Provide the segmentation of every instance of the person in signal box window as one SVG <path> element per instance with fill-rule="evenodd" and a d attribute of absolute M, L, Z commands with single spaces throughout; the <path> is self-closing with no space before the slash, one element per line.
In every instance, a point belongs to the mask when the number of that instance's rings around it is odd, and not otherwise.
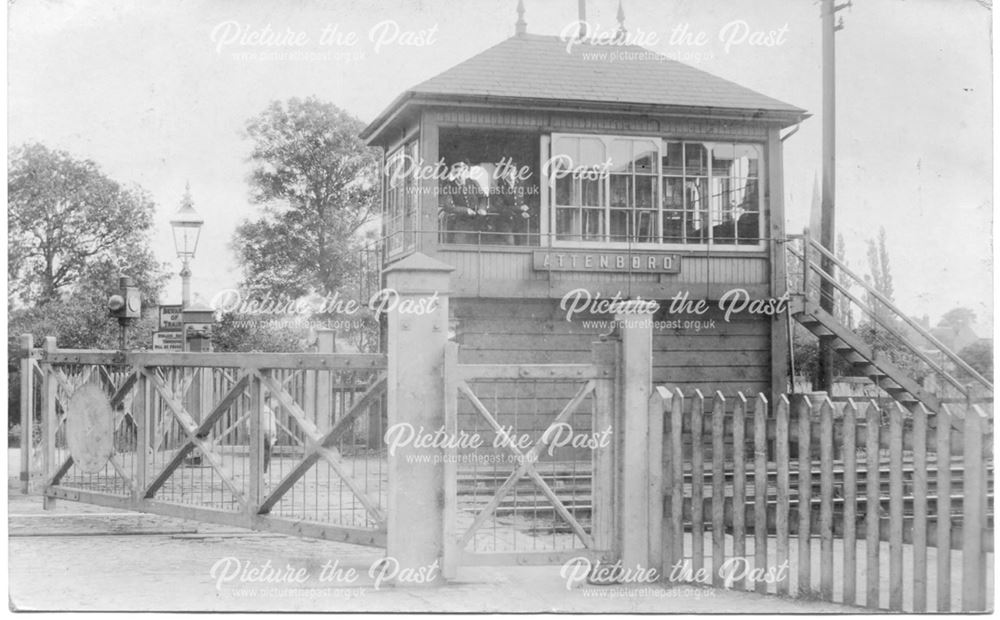
<path fill-rule="evenodd" d="M 440 185 L 440 211 L 444 215 L 443 228 L 447 232 L 446 241 L 450 243 L 477 243 L 479 235 L 475 233 L 485 231 L 485 217 L 487 213 L 487 197 L 477 183 L 471 179 L 469 161 L 465 159 L 458 163 Z"/>

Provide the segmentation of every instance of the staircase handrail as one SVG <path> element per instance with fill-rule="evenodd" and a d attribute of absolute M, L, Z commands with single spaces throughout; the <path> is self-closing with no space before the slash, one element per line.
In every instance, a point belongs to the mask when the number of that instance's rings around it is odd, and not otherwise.
<path fill-rule="evenodd" d="M 991 383 L 970 366 L 948 347 L 942 343 L 919 324 L 908 316 L 892 302 L 858 276 L 832 253 L 809 235 L 807 231 L 800 235 L 789 235 L 790 239 L 802 238 L 811 246 L 832 262 L 861 287 L 889 309 L 915 331 L 935 346 L 947 357 L 970 376 L 992 392 L 993 388 Z M 839 285 L 838 281 L 810 260 L 808 265 L 823 278 L 828 279 L 834 286 Z M 850 296 L 876 319 L 879 315 L 868 307 Z M 964 391 L 966 387 L 954 380 L 950 380 Z M 898 337 L 907 343 L 907 339 L 890 329 Z M 800 259 L 804 258 L 788 246 L 791 251 Z M 949 375 L 942 370 L 946 378 L 951 379 Z M 919 353 L 915 347 L 911 346 L 915 353 Z M 838 289 L 847 294 L 840 285 Z"/>
<path fill-rule="evenodd" d="M 820 276 L 830 280 L 831 284 L 861 309 L 871 316 L 871 318 L 888 332 L 907 345 L 911 352 L 921 359 L 936 373 L 943 376 L 946 380 L 964 394 L 967 392 L 967 387 L 935 362 L 918 348 L 910 344 L 905 336 L 897 331 L 895 327 L 884 321 L 882 317 L 865 303 L 851 293 L 845 286 L 838 282 L 823 269 L 813 264 L 813 270 Z M 801 260 L 802 256 L 796 250 L 789 248 L 790 252 Z"/>

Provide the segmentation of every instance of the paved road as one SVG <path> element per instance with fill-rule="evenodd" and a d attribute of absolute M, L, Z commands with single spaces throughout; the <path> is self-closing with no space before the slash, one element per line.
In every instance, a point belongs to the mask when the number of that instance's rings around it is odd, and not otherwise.
<path fill-rule="evenodd" d="M 673 612 L 702 613 L 748 612 L 763 613 L 806 613 L 850 611 L 842 606 L 781 599 L 775 597 L 686 586 L 579 586 L 568 589 L 557 567 L 462 569 L 457 582 L 442 587 L 420 588 L 377 587 L 368 569 L 382 558 L 382 551 L 358 546 L 270 535 L 61 501 L 52 512 L 43 512 L 39 496 L 23 496 L 12 490 L 9 505 L 10 602 L 14 610 L 315 611 Z M 267 570 L 267 565 L 277 574 L 290 568 L 295 583 L 240 583 L 239 573 L 247 568 Z"/>

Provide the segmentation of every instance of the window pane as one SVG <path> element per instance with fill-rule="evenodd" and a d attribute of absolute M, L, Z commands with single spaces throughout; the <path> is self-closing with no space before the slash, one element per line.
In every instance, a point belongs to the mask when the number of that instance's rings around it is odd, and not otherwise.
<path fill-rule="evenodd" d="M 576 208 L 569 208 L 561 207 L 556 209 L 556 236 L 557 240 L 578 241 L 581 239 L 581 210 Z"/>
<path fill-rule="evenodd" d="M 697 143 L 689 143 L 684 146 L 685 156 L 685 173 L 689 176 L 703 176 L 708 174 L 708 168 L 707 164 L 708 158 L 707 148 L 703 144 Z"/>
<path fill-rule="evenodd" d="M 688 243 L 706 243 L 708 239 L 708 229 L 709 223 L 708 212 L 707 179 L 696 179 L 688 179 L 685 183 L 685 207 L 687 220 L 686 237 Z"/>
<path fill-rule="evenodd" d="M 683 174 L 683 161 L 682 157 L 683 149 L 682 143 L 678 142 L 668 142 L 662 159 L 663 173 L 667 175 L 674 175 L 679 176 Z"/>
<path fill-rule="evenodd" d="M 734 149 L 735 169 L 732 176 L 749 177 L 759 177 L 760 147 L 756 145 L 742 144 L 735 144 Z"/>
<path fill-rule="evenodd" d="M 583 219 L 583 239 L 586 241 L 600 241 L 604 240 L 605 228 L 605 213 L 603 209 L 582 209 Z"/>
<path fill-rule="evenodd" d="M 655 191 L 656 177 L 644 177 L 638 176 L 636 179 L 635 204 L 638 209 L 650 209 L 654 208 L 655 202 Z"/>
<path fill-rule="evenodd" d="M 601 180 L 594 180 L 584 179 L 579 182 L 581 190 L 581 197 L 579 204 L 583 206 L 604 206 L 604 182 Z"/>
<path fill-rule="evenodd" d="M 553 140 L 552 147 L 552 156 L 566 155 L 574 162 L 579 161 L 579 138 L 559 137 Z"/>
<path fill-rule="evenodd" d="M 439 182 L 438 200 L 443 236 L 444 243 L 485 243 L 511 245 L 537 244 L 540 222 L 539 135 L 523 132 L 441 128 L 439 136 L 439 154 L 449 169 L 457 165 L 463 168 L 462 173 Z M 557 185 L 557 193 L 565 194 L 569 188 Z"/>
<path fill-rule="evenodd" d="M 610 177 L 610 206 L 613 208 L 628 208 L 632 202 L 632 177 L 625 175 L 615 174 Z"/>
<path fill-rule="evenodd" d="M 644 140 L 634 142 L 634 158 L 634 171 L 638 174 L 654 174 L 658 173 L 658 166 L 659 150 L 656 143 Z"/>
<path fill-rule="evenodd" d="M 556 178 L 555 197 L 555 201 L 557 205 L 572 205 L 574 201 L 572 193 L 573 185 L 573 181 L 571 177 Z"/>
<path fill-rule="evenodd" d="M 663 241 L 666 243 L 683 243 L 685 240 L 684 234 L 685 230 L 685 214 L 680 211 L 665 211 L 663 214 Z"/>
<path fill-rule="evenodd" d="M 597 138 L 579 138 L 579 150 L 578 159 L 579 163 L 574 163 L 574 165 L 589 167 L 599 166 L 605 163 L 607 158 L 605 152 L 604 144 L 602 140 Z"/>
<path fill-rule="evenodd" d="M 611 236 L 610 241 L 615 242 L 625 242 L 634 240 L 632 237 L 632 222 L 633 212 L 625 210 L 616 210 L 611 212 L 610 232 Z"/>
<path fill-rule="evenodd" d="M 684 197 L 683 193 L 684 181 L 680 178 L 666 178 L 664 181 L 663 204 L 663 209 L 674 210 L 682 210 L 684 207 Z"/>
<path fill-rule="evenodd" d="M 611 165 L 610 172 L 630 172 L 632 169 L 632 140 L 615 139 L 611 142 L 610 155 Z"/>

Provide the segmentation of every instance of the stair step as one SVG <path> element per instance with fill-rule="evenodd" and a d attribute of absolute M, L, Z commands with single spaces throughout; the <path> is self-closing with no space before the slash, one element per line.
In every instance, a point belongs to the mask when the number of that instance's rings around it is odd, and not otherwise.
<path fill-rule="evenodd" d="M 902 386 L 892 379 L 888 377 L 883 377 L 878 380 L 877 383 L 881 388 L 887 391 L 893 391 L 898 389 L 903 390 Z"/>

